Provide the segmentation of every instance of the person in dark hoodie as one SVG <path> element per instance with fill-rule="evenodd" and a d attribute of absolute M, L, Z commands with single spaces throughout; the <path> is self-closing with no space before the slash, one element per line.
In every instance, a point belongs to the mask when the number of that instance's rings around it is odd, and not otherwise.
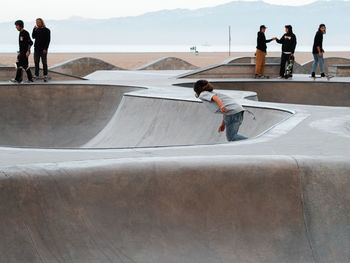
<path fill-rule="evenodd" d="M 286 66 L 287 61 L 289 61 L 290 57 L 295 55 L 294 54 L 297 42 L 297 40 L 291 25 L 286 25 L 285 28 L 286 33 L 280 38 L 282 39 L 276 39 L 277 43 L 282 44 L 282 50 L 279 79 L 280 78 L 284 78 Z M 292 77 L 292 75 L 289 76 Z"/>
<path fill-rule="evenodd" d="M 34 51 L 35 73 L 35 78 L 38 79 L 39 77 L 39 68 L 40 58 L 41 58 L 43 66 L 44 77 L 44 81 L 48 81 L 48 74 L 47 55 L 48 49 L 50 42 L 51 37 L 50 35 L 50 31 L 46 26 L 42 18 L 37 18 L 36 21 L 36 25 L 33 29 L 32 36 L 34 40 L 35 38 Z"/>
<path fill-rule="evenodd" d="M 22 81 L 22 70 L 25 70 L 27 74 L 28 80 L 29 82 L 33 82 L 33 79 L 31 71 L 29 67 L 29 65 L 28 58 L 30 54 L 30 50 L 33 43 L 28 32 L 24 29 L 24 22 L 21 20 L 17 20 L 15 23 L 16 29 L 20 32 L 19 35 L 19 48 L 16 65 L 17 66 L 17 70 L 15 79 L 11 79 L 11 82 L 17 83 L 21 83 Z"/>
<path fill-rule="evenodd" d="M 319 63 L 320 68 L 321 78 L 326 77 L 325 73 L 324 72 L 324 60 L 323 53 L 324 55 L 323 44 L 323 36 L 326 32 L 326 28 L 325 24 L 321 24 L 315 36 L 314 40 L 313 49 L 312 54 L 313 52 L 314 61 L 312 67 L 312 73 L 311 77 L 315 78 L 316 76 L 316 72 L 317 66 Z"/>
<path fill-rule="evenodd" d="M 266 29 L 266 25 L 260 25 L 260 30 L 257 34 L 257 43 L 256 58 L 255 77 L 256 78 L 265 78 L 264 73 L 266 56 L 267 52 L 267 48 L 266 43 L 268 43 L 272 41 L 273 40 L 278 40 L 275 37 L 271 39 L 266 40 L 265 33 Z"/>

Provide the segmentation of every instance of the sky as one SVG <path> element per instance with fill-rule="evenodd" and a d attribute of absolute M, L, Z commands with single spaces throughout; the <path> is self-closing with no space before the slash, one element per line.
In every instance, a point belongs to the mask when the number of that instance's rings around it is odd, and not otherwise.
<path fill-rule="evenodd" d="M 124 1 L 108 0 L 58 0 L 37 0 L 33 1 L 23 0 L 6 0 L 1 4 L 0 15 L 0 22 L 7 22 L 19 19 L 26 21 L 32 21 L 39 16 L 45 20 L 60 19 L 65 19 L 75 16 L 87 18 L 106 18 L 130 16 L 136 16 L 144 13 L 167 9 L 185 8 L 190 9 L 195 9 L 205 7 L 215 6 L 233 1 L 231 0 L 176 0 L 128 0 Z M 317 1 L 315 0 L 262 0 L 270 4 L 289 5 L 304 5 Z M 244 1 L 258 1 L 256 0 L 241 0 Z"/>

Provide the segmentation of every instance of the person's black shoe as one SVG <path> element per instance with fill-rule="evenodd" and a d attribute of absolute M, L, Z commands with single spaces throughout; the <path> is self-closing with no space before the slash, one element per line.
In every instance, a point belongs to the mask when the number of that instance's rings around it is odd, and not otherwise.
<path fill-rule="evenodd" d="M 312 72 L 311 77 L 314 78 L 316 77 L 315 72 Z"/>
<path fill-rule="evenodd" d="M 321 78 L 322 78 L 326 77 L 325 73 L 321 73 Z"/>

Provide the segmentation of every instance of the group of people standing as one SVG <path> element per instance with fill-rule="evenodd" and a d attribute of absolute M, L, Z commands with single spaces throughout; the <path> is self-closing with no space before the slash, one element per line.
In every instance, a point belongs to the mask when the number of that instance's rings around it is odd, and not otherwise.
<path fill-rule="evenodd" d="M 276 37 L 267 40 L 265 36 L 266 26 L 261 24 L 258 34 L 257 39 L 256 62 L 255 74 L 255 78 L 267 78 L 264 74 L 266 56 L 267 52 L 267 44 L 275 39 L 277 43 L 282 44 L 282 52 L 280 66 L 279 78 L 284 78 L 286 70 L 286 64 L 294 55 L 297 43 L 297 40 L 291 25 L 285 25 L 285 34 L 279 39 Z M 326 26 L 323 24 L 321 24 L 315 36 L 314 41 L 313 48 L 312 52 L 314 57 L 314 63 L 313 63 L 311 76 L 314 78 L 316 77 L 316 71 L 318 64 L 320 67 L 321 77 L 326 77 L 324 72 L 323 43 L 323 36 L 326 31 Z M 292 78 L 292 75 L 288 76 Z"/>
<path fill-rule="evenodd" d="M 41 59 L 43 65 L 44 81 L 48 81 L 48 74 L 47 55 L 50 42 L 51 38 L 50 31 L 46 26 L 42 18 L 36 18 L 36 24 L 33 29 L 32 34 L 32 38 L 35 39 L 34 48 L 34 56 L 35 72 L 35 76 L 33 77 L 30 69 L 28 60 L 33 42 L 28 32 L 24 28 L 24 22 L 21 20 L 17 20 L 15 23 L 16 28 L 19 32 L 19 50 L 17 58 L 16 67 L 17 65 L 16 77 L 10 81 L 17 83 L 21 83 L 22 81 L 23 70 L 27 73 L 28 81 L 32 83 L 35 79 L 39 79 L 39 64 Z"/>

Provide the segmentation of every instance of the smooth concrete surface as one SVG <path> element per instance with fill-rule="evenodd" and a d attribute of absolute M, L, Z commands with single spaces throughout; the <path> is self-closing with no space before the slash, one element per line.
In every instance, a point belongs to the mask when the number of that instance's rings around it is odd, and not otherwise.
<path fill-rule="evenodd" d="M 83 77 L 92 73 L 98 70 L 124 70 L 121 68 L 113 65 L 102 60 L 90 57 L 81 57 L 79 58 L 75 58 L 50 67 L 51 70 L 62 73 L 76 76 Z"/>
<path fill-rule="evenodd" d="M 251 132 L 253 137 L 245 141 L 226 143 L 214 141 L 205 145 L 111 148 L 82 148 L 60 149 L 13 147 L 0 147 L 0 262 L 191 262 L 249 262 L 253 263 L 306 262 L 314 263 L 333 262 L 350 262 L 350 164 L 350 106 L 319 106 L 251 100 L 263 96 L 250 91 L 221 90 L 256 112 L 256 122 L 246 117 L 241 131 Z M 70 108 L 76 99 L 78 116 L 89 121 L 79 133 L 83 136 L 95 122 L 91 119 L 96 114 L 105 118 L 102 130 L 98 131 L 91 142 L 106 135 L 116 141 L 120 133 L 127 143 L 134 134 L 142 134 L 141 142 L 145 143 L 149 139 L 169 140 L 166 135 L 184 134 L 184 128 L 192 127 L 187 136 L 193 140 L 202 139 L 217 128 L 214 118 L 195 97 L 192 89 L 175 85 L 192 84 L 194 80 L 176 79 L 179 72 L 101 71 L 89 75 L 89 81 L 74 81 L 44 85 L 10 85 L 0 82 L 1 106 L 5 105 L 5 111 L 22 108 L 18 104 L 31 104 L 24 107 L 28 112 L 6 113 L 1 123 L 17 123 L 23 135 L 29 126 L 19 126 L 37 114 L 33 108 L 39 108 L 41 92 L 46 103 L 51 99 L 57 121 L 74 113 Z M 350 78 L 335 78 L 330 81 L 312 81 L 306 76 L 297 76 L 292 80 L 249 80 L 252 89 L 255 85 L 275 85 L 283 98 L 295 88 L 326 83 L 330 87 L 350 82 Z M 258 136 L 256 129 L 263 125 L 271 127 Z M 338 95 L 328 92 L 324 95 L 335 102 Z M 242 79 L 225 79 L 233 84 L 241 85 Z M 218 85 L 222 79 L 213 79 L 214 85 Z M 118 130 L 108 129 L 119 123 Z M 80 120 L 66 130 L 80 125 Z M 61 112 L 60 103 L 68 109 Z M 65 129 L 65 123 L 55 127 Z"/>
<path fill-rule="evenodd" d="M 186 61 L 179 58 L 173 57 L 162 57 L 142 66 L 139 67 L 134 70 L 193 70 L 198 68 L 197 66 L 193 65 Z"/>
<path fill-rule="evenodd" d="M 350 60 L 349 58 L 333 57 L 326 57 L 324 60 L 325 63 L 324 64 L 325 73 L 327 73 L 328 75 L 330 65 L 335 65 L 350 64 Z M 307 62 L 302 65 L 309 74 L 311 75 L 313 60 Z M 317 67 L 316 74 L 320 74 L 319 67 Z"/>
<path fill-rule="evenodd" d="M 223 62 L 225 64 L 231 64 L 250 63 L 255 64 L 256 62 L 256 57 L 235 57 L 237 58 L 232 58 L 228 59 Z M 296 74 L 306 74 L 308 73 L 306 69 L 300 64 L 296 61 L 295 60 L 293 72 Z M 279 65 L 281 61 L 281 57 L 271 57 L 267 56 L 266 59 L 266 63 L 270 64 L 271 63 L 279 63 Z"/>
<path fill-rule="evenodd" d="M 324 81 L 307 81 L 299 82 L 301 81 L 278 80 L 267 80 L 263 82 L 250 81 L 242 80 L 233 82 L 231 81 L 223 81 L 218 79 L 213 81 L 216 89 L 230 90 L 251 91 L 256 92 L 260 101 L 297 104 L 315 105 L 334 106 L 343 106 L 350 107 L 350 81 L 344 81 L 330 82 L 326 80 Z M 194 81 L 188 81 L 188 82 L 176 84 L 178 85 L 192 88 Z"/>
<path fill-rule="evenodd" d="M 49 80 L 54 81 L 60 81 L 79 80 L 83 80 L 84 78 L 54 71 L 53 70 L 49 70 L 48 72 Z M 8 82 L 16 76 L 16 70 L 18 70 L 14 67 L 3 66 L 2 68 L 0 65 L 0 81 L 7 82 Z M 25 81 L 27 80 L 27 76 L 25 72 L 23 72 L 23 80 Z M 41 69 L 40 69 L 39 74 L 42 78 L 43 74 L 43 70 Z M 35 69 L 31 66 L 31 71 L 34 76 Z"/>
<path fill-rule="evenodd" d="M 192 71 L 179 76 L 179 78 L 200 78 L 204 79 L 211 78 L 255 78 L 255 64 L 249 63 L 243 63 L 237 64 L 233 63 L 231 64 L 223 64 L 211 66 Z M 265 75 L 274 78 L 279 76 L 279 72 L 280 64 L 276 63 L 265 64 Z"/>
<path fill-rule="evenodd" d="M 341 65 L 329 65 L 328 68 L 328 74 L 332 76 L 341 77 L 350 77 L 350 64 L 345 64 Z"/>

